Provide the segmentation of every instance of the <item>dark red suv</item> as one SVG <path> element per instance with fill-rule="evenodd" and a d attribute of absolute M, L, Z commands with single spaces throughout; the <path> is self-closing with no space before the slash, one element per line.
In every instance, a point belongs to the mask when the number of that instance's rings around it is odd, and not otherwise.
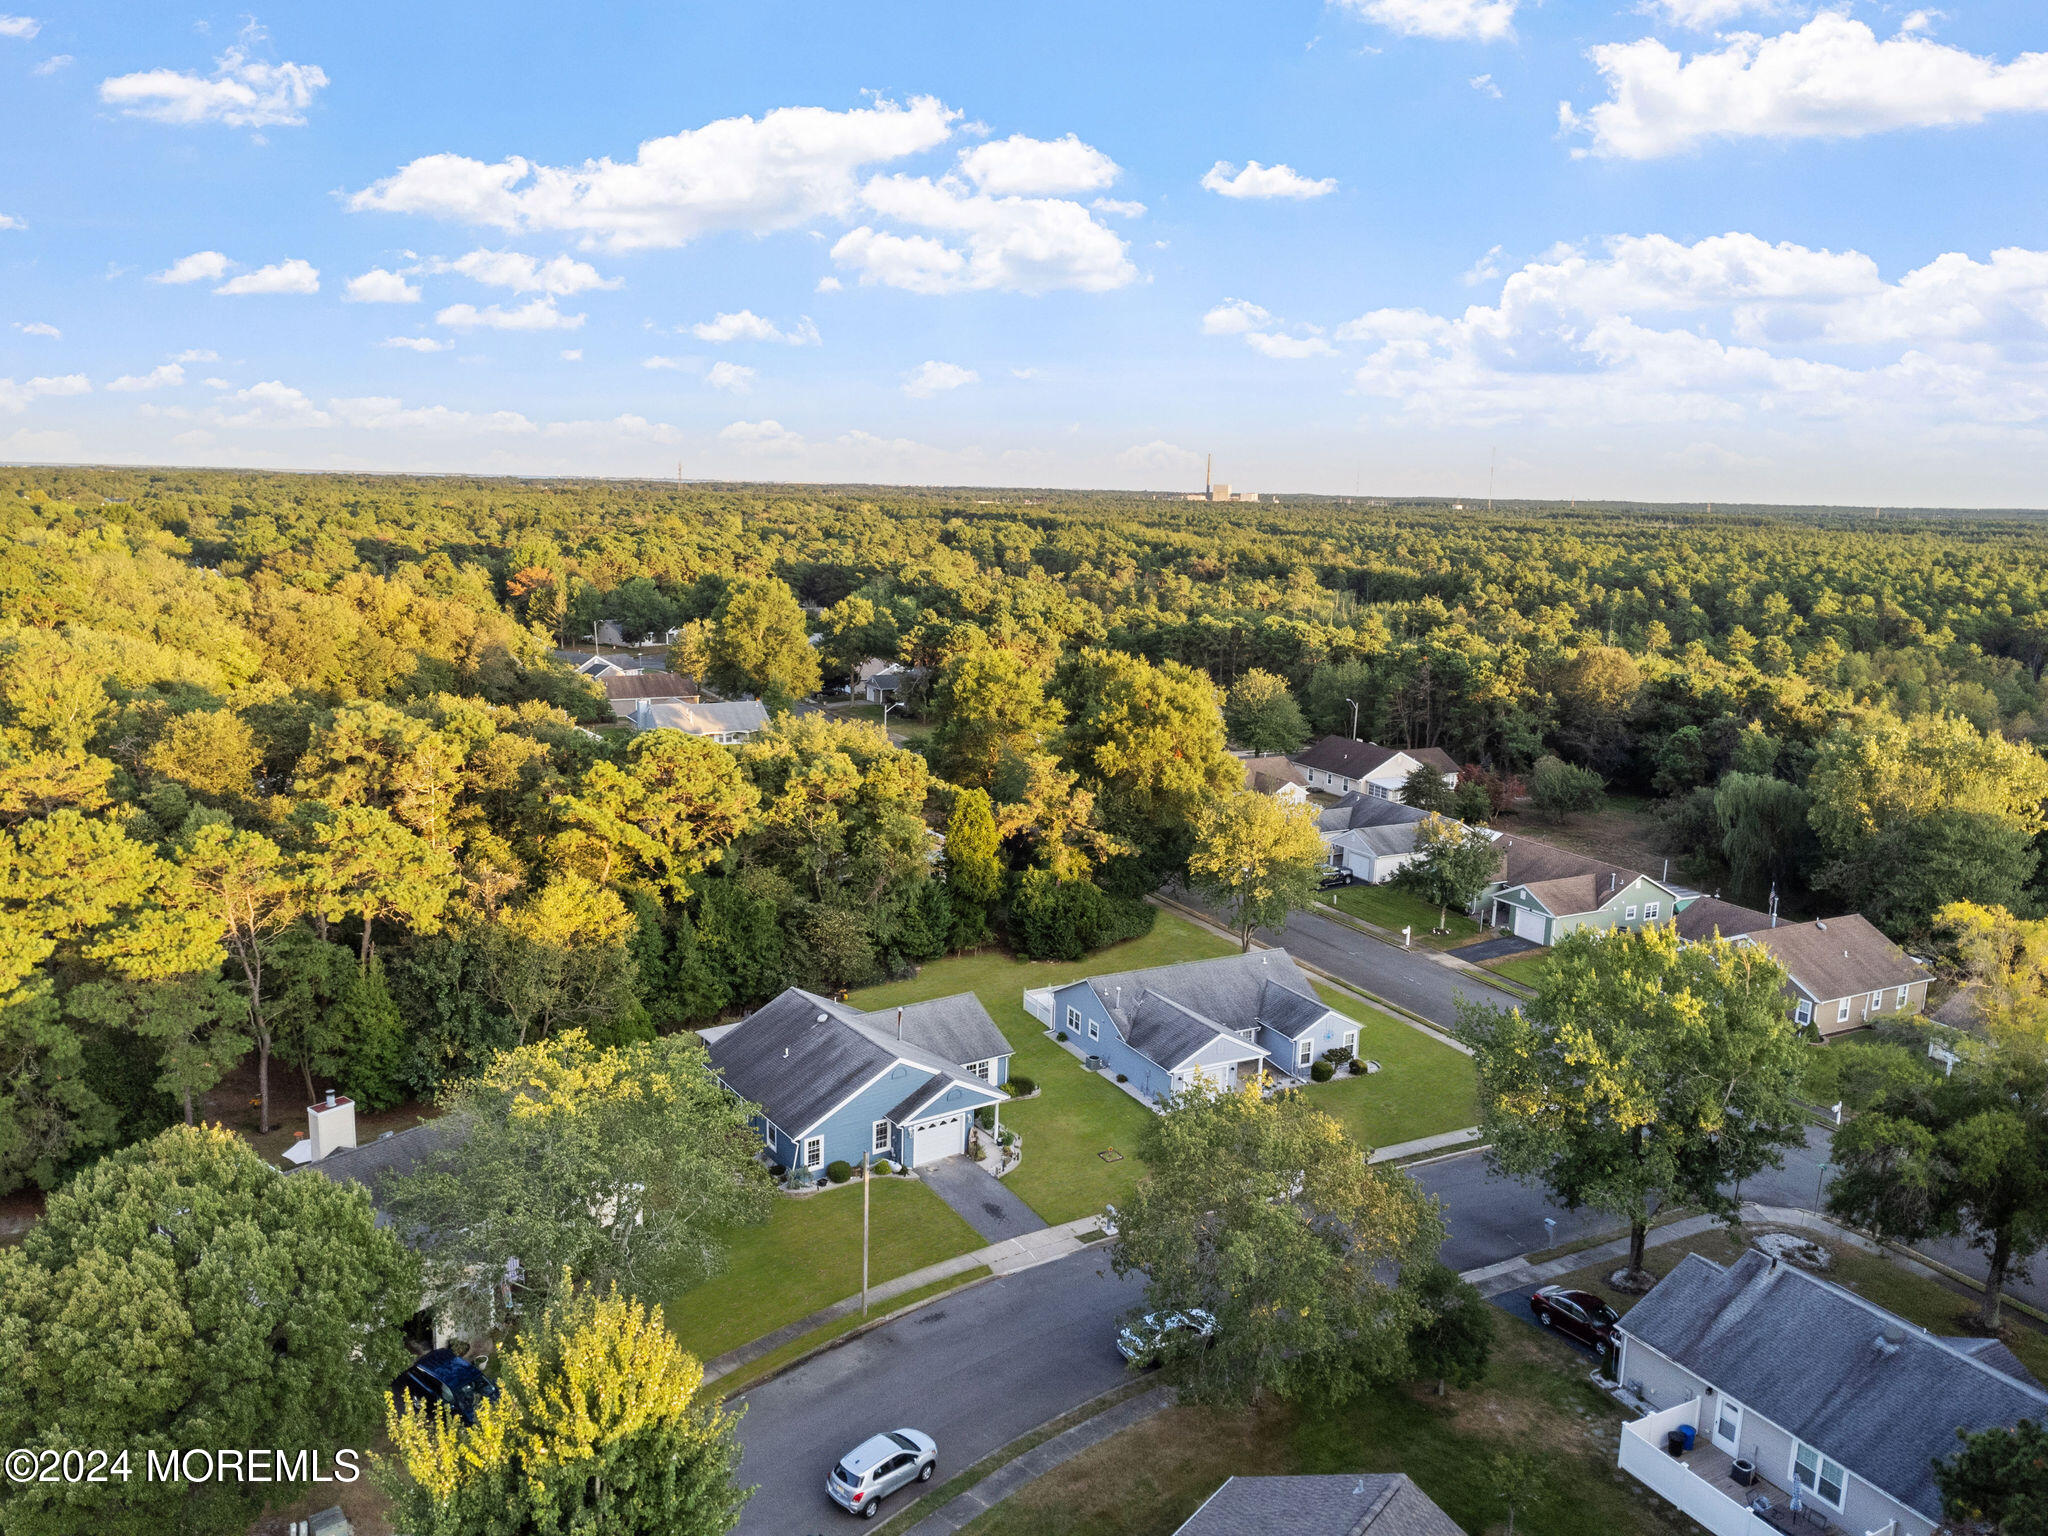
<path fill-rule="evenodd" d="M 1530 1308 L 1540 1323 L 1576 1338 L 1598 1350 L 1606 1350 L 1620 1316 L 1600 1298 L 1592 1293 L 1556 1286 L 1546 1286 L 1535 1291 L 1530 1298 Z"/>

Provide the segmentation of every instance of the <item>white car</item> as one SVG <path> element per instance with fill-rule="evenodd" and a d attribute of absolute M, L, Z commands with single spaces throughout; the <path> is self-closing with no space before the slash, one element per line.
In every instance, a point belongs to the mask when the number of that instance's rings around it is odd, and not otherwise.
<path fill-rule="evenodd" d="M 913 1482 L 930 1481 L 936 1466 L 936 1443 L 930 1436 L 913 1429 L 905 1428 L 874 1435 L 844 1455 L 833 1467 L 826 1481 L 826 1492 L 840 1506 L 864 1519 L 873 1519 L 884 1496 Z"/>
<path fill-rule="evenodd" d="M 1136 1365 L 1147 1366 L 1158 1362 L 1166 1345 L 1178 1335 L 1190 1335 L 1205 1342 L 1213 1341 L 1216 1330 L 1215 1317 L 1203 1309 L 1196 1308 L 1183 1312 L 1151 1313 L 1119 1330 L 1117 1348 L 1125 1360 Z"/>

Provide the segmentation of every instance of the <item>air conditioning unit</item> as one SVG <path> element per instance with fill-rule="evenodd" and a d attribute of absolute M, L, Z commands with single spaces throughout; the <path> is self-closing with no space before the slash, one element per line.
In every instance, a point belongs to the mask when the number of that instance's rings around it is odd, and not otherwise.
<path fill-rule="evenodd" d="M 1105 1058 L 1098 1055 L 1091 1055 L 1086 1058 L 1086 1068 L 1091 1071 L 1100 1071 L 1105 1069 L 1107 1065 Z"/>

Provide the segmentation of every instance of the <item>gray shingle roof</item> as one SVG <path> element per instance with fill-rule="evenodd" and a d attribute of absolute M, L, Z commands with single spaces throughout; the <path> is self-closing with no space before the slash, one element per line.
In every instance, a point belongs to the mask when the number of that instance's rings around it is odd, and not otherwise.
<path fill-rule="evenodd" d="M 387 1220 L 381 1212 L 393 1181 L 418 1169 L 428 1158 L 459 1139 L 460 1127 L 445 1119 L 429 1121 L 347 1150 L 331 1153 L 328 1157 L 295 1170 L 295 1174 L 311 1171 L 338 1182 L 348 1180 L 360 1183 L 368 1190 L 373 1205 L 378 1208 L 380 1226 Z"/>
<path fill-rule="evenodd" d="M 1133 1047 L 1162 1066 L 1174 1068 L 1208 1042 L 1197 1035 L 1197 1027 L 1224 1033 L 1270 1024 L 1292 1038 L 1329 1010 L 1316 998 L 1311 984 L 1284 950 L 1263 951 L 1089 978 L 1086 984 L 1122 1023 Z M 1240 1040 L 1249 1055 L 1254 1048 Z"/>
<path fill-rule="evenodd" d="M 1697 1254 L 1689 1255 L 1624 1317 L 1621 1328 L 1929 1519 L 1938 1517 L 1941 1502 L 1931 1474 L 1932 1461 L 1955 1452 L 1957 1429 L 1977 1430 L 2048 1417 L 2048 1394 L 1999 1371 L 1995 1357 L 1970 1352 L 1976 1341 L 1939 1340 L 1894 1315 L 1796 1268 L 1751 1249 L 1726 1269 Z M 1898 1330 L 1891 1345 L 1881 1339 L 1888 1325 Z"/>
<path fill-rule="evenodd" d="M 1404 1473 L 1240 1477 L 1230 1478 L 1175 1532 L 1175 1536 L 1466 1536 Z"/>
<path fill-rule="evenodd" d="M 1328 845 L 1333 848 L 1342 848 L 1379 857 L 1414 853 L 1417 831 L 1417 824 L 1398 825 L 1364 826 L 1338 832 L 1328 838 Z"/>
<path fill-rule="evenodd" d="M 1440 748 L 1392 748 L 1331 734 L 1294 756 L 1293 761 L 1301 766 L 1352 778 L 1362 777 L 1377 769 L 1397 755 L 1404 754 L 1419 763 L 1437 768 L 1443 775 L 1459 772 L 1457 762 Z"/>
<path fill-rule="evenodd" d="M 1013 1049 L 975 993 L 965 993 L 905 1006 L 901 1011 L 903 1039 L 955 1066 L 1012 1055 Z M 862 1022 L 893 1037 L 897 1028 L 898 1009 L 887 1009 L 859 1015 Z"/>
<path fill-rule="evenodd" d="M 1368 827 L 1418 824 L 1427 818 L 1428 812 L 1395 800 L 1382 799 L 1362 791 L 1352 791 L 1319 815 L 1318 822 L 1319 831 L 1332 832 Z"/>
<path fill-rule="evenodd" d="M 751 700 L 690 703 L 677 699 L 658 698 L 641 701 L 633 716 L 642 729 L 675 729 L 701 736 L 711 736 L 739 732 L 757 732 L 768 725 L 766 708 L 758 701 Z"/>
<path fill-rule="evenodd" d="M 1724 938 L 1769 928 L 1772 922 L 1770 914 L 1712 897 L 1704 897 L 1687 905 L 1676 918 L 1676 929 L 1679 937 L 1689 942 L 1703 941 L 1717 933 Z"/>

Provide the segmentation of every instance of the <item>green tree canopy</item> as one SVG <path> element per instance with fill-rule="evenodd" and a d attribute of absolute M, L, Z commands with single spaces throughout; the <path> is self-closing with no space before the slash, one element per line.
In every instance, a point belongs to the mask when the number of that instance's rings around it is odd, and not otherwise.
<path fill-rule="evenodd" d="M 1248 952 L 1253 935 L 1259 927 L 1283 928 L 1290 912 L 1313 906 L 1327 851 L 1318 831 L 1316 807 L 1305 803 L 1290 804 L 1247 789 L 1240 789 L 1201 805 L 1196 814 L 1194 847 L 1189 857 L 1190 882 L 1196 890 L 1223 904 L 1242 950 Z"/>
<path fill-rule="evenodd" d="M 942 777 L 965 787 L 988 789 L 1005 754 L 1036 752 L 1065 719 L 1061 706 L 1045 697 L 1043 669 L 1012 651 L 982 647 L 953 658 L 939 671 L 932 687 L 931 708 L 937 723 L 928 743 L 929 759 Z"/>
<path fill-rule="evenodd" d="M 785 583 L 770 577 L 741 579 L 730 585 L 712 618 L 706 653 L 705 681 L 727 695 L 746 693 L 787 703 L 817 693 L 822 681 L 818 655 L 809 642 L 809 626 L 794 594 Z"/>
<path fill-rule="evenodd" d="M 1308 736 L 1308 723 L 1283 678 L 1256 667 L 1238 677 L 1226 694 L 1223 713 L 1230 738 L 1243 748 L 1257 755 L 1291 755 L 1300 751 Z"/>

